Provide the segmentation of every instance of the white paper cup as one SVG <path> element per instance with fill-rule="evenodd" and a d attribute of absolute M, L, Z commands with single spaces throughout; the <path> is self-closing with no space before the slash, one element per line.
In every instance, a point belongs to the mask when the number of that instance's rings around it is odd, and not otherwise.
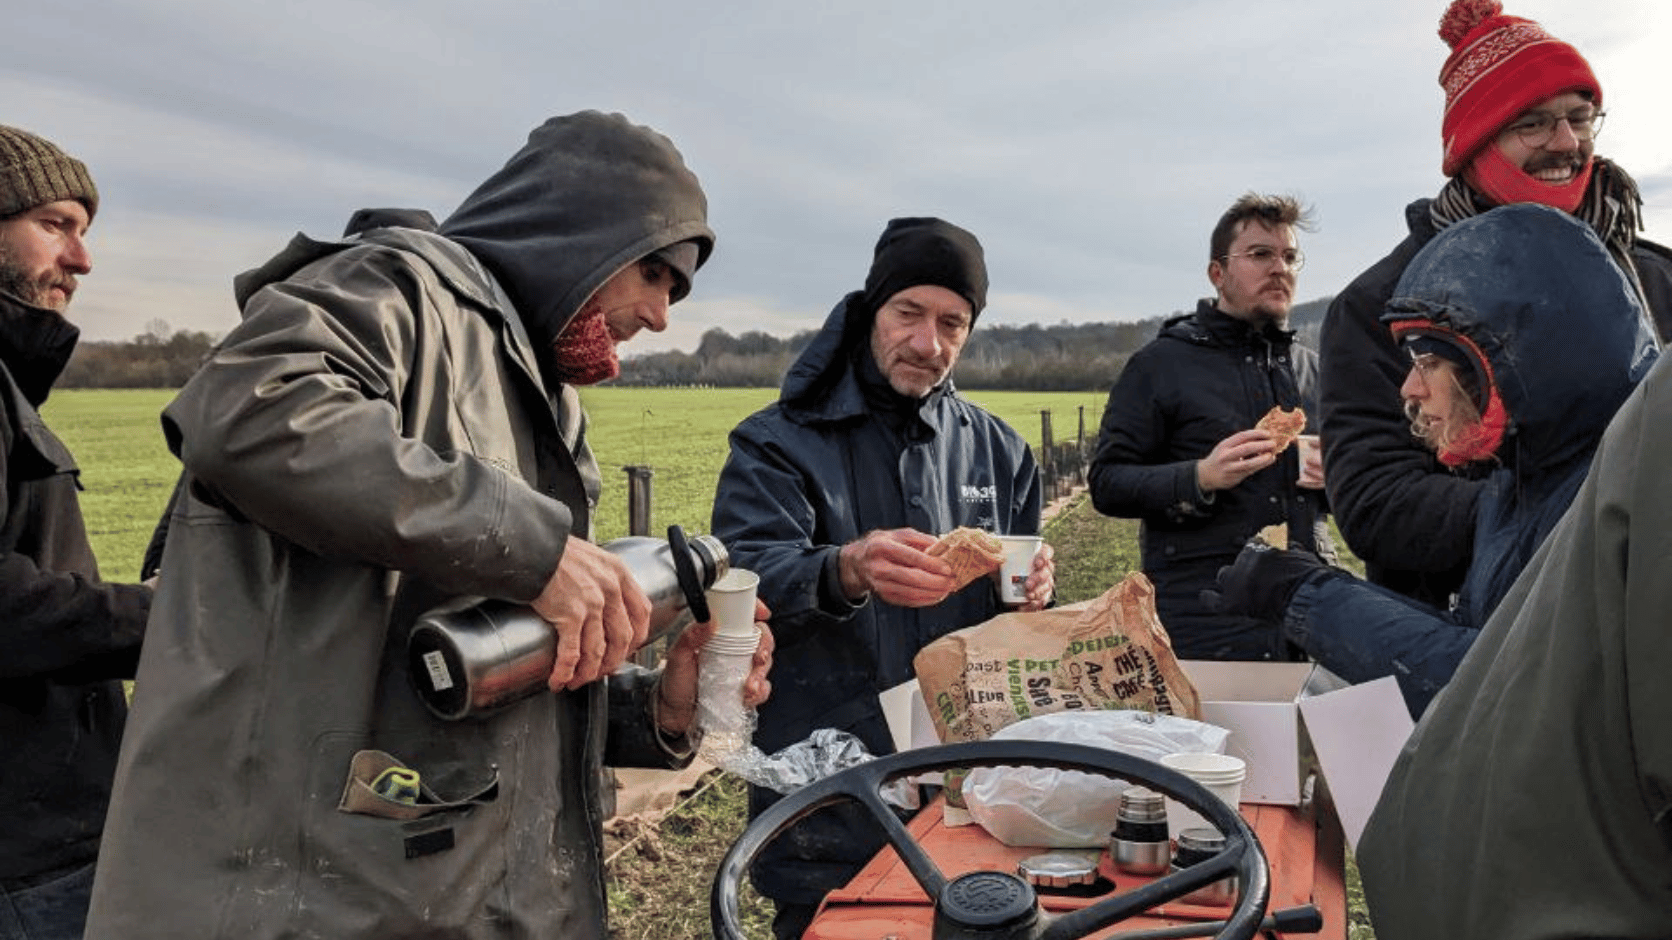
<path fill-rule="evenodd" d="M 712 619 L 718 626 L 718 635 L 753 638 L 757 632 L 754 616 L 759 578 L 757 574 L 746 569 L 732 568 L 705 592 Z"/>
<path fill-rule="evenodd" d="M 1242 784 L 1246 775 L 1246 763 L 1239 757 L 1216 753 L 1188 752 L 1162 756 L 1160 763 L 1195 780 L 1234 810 L 1239 807 Z M 1165 801 L 1169 830 L 1175 835 L 1189 828 L 1202 827 L 1216 828 L 1199 814 L 1170 797 Z"/>
<path fill-rule="evenodd" d="M 1000 593 L 1002 602 L 1008 604 L 1021 604 L 1027 601 L 1026 582 L 1032 570 L 1032 562 L 1044 543 L 1041 536 L 1000 535 L 999 539 L 1003 545 L 1003 560 L 1000 571 Z"/>
<path fill-rule="evenodd" d="M 1321 449 L 1320 437 L 1315 434 L 1302 434 L 1297 436 L 1295 440 L 1300 470 L 1298 480 L 1303 483 L 1307 481 L 1306 467 L 1308 462 L 1317 458 Z"/>

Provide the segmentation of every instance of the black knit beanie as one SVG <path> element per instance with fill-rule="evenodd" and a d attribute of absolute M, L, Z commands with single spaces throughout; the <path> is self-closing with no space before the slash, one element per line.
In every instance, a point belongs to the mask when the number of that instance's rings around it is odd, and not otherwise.
<path fill-rule="evenodd" d="M 972 324 L 985 305 L 988 281 L 982 246 L 973 234 L 955 225 L 936 218 L 897 218 L 889 222 L 876 245 L 873 262 L 864 287 L 864 308 L 871 315 L 900 290 L 920 285 L 940 286 L 960 295 L 971 305 Z"/>
<path fill-rule="evenodd" d="M 90 218 L 97 212 L 98 196 L 93 180 L 82 162 L 68 155 L 47 140 L 15 127 L 0 125 L 0 218 L 6 218 L 39 206 L 60 200 L 73 199 L 83 203 Z"/>

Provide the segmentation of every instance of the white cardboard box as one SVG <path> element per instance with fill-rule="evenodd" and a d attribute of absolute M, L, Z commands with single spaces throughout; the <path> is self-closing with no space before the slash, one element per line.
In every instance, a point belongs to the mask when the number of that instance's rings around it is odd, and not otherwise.
<path fill-rule="evenodd" d="M 1183 660 L 1179 663 L 1199 693 L 1203 720 L 1230 730 L 1227 751 L 1243 758 L 1249 768 L 1241 792 L 1243 802 L 1295 805 L 1301 801 L 1307 773 L 1314 764 L 1321 767 L 1349 843 L 1353 849 L 1394 761 L 1414 726 L 1392 677 L 1354 686 L 1312 663 L 1227 662 Z M 902 750 L 939 743 L 932 721 L 914 680 L 883 693 L 883 703 L 897 749 Z"/>
<path fill-rule="evenodd" d="M 1249 766 L 1241 794 L 1245 802 L 1298 805 L 1309 767 L 1317 760 L 1339 806 L 1362 806 L 1365 815 L 1373 805 L 1394 759 L 1413 726 L 1392 679 L 1382 681 L 1367 693 L 1312 663 L 1268 663 L 1183 660 L 1181 666 L 1198 691 L 1203 720 L 1232 731 L 1226 752 L 1242 757 Z M 1328 733 L 1332 747 L 1315 749 L 1308 725 Z"/>

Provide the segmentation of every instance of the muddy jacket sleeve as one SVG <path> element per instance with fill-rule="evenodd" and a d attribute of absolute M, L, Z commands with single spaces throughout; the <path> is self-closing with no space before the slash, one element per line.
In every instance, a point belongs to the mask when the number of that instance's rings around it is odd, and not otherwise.
<path fill-rule="evenodd" d="M 305 272 L 259 289 L 245 305 L 245 318 L 164 413 L 165 435 L 193 478 L 195 494 L 324 557 L 346 559 L 412 574 L 451 592 L 526 601 L 536 597 L 555 568 L 571 525 L 571 511 L 516 475 L 442 439 L 435 443 L 406 432 L 403 415 L 418 410 L 430 415 L 425 425 L 457 424 L 453 437 L 469 440 L 471 429 L 491 422 L 449 412 L 455 400 L 482 401 L 487 396 L 454 396 L 421 380 L 443 371 L 425 365 L 439 357 L 497 356 L 494 348 L 436 349 L 446 324 L 419 322 L 437 310 L 424 299 L 425 284 L 398 252 L 356 247 L 330 257 L 317 277 Z M 512 389 L 501 398 L 507 408 L 520 405 Z"/>

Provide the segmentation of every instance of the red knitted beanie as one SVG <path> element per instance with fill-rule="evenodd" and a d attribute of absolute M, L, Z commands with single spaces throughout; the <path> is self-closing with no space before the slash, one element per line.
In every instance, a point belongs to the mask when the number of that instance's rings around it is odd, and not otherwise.
<path fill-rule="evenodd" d="M 1600 86 L 1585 59 L 1572 46 L 1553 37 L 1534 21 L 1503 14 L 1500 0 L 1454 0 L 1441 19 L 1439 34 L 1453 50 L 1440 72 L 1439 81 L 1445 93 L 1445 112 L 1442 124 L 1443 174 L 1453 176 L 1515 116 L 1544 100 L 1567 91 L 1588 90 L 1599 108 L 1603 99 Z"/>

